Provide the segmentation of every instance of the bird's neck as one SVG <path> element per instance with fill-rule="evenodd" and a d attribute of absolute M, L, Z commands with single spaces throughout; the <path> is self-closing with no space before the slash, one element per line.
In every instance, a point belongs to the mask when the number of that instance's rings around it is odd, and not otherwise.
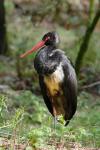
<path fill-rule="evenodd" d="M 55 45 L 48 45 L 47 48 L 48 46 L 48 50 L 53 50 L 57 49 L 57 46 Z"/>

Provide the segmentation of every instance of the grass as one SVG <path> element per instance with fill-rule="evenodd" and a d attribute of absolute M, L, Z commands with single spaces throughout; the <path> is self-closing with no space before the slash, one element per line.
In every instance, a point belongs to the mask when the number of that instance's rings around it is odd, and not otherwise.
<path fill-rule="evenodd" d="M 100 141 L 99 143 L 100 135 L 100 131 L 99 127 L 100 123 L 100 112 L 99 105 L 100 107 L 99 97 L 95 98 L 91 95 L 84 92 L 82 92 L 78 98 L 78 108 L 76 113 L 74 117 L 71 121 L 69 125 L 66 127 L 59 123 L 56 125 L 56 129 L 54 131 L 53 124 L 53 119 L 49 113 L 42 99 L 36 96 L 29 91 L 25 91 L 17 93 L 17 96 L 9 96 L 8 101 L 4 102 L 4 106 L 1 106 L 1 110 L 5 109 L 5 103 L 6 103 L 6 107 L 7 109 L 12 108 L 9 112 L 10 119 L 6 119 L 6 121 L 2 123 L 2 128 L 0 128 L 0 132 L 4 133 L 13 134 L 15 130 L 16 132 L 16 140 L 20 138 L 20 142 L 25 141 L 23 142 L 28 142 L 31 147 L 41 148 L 45 148 L 50 147 L 48 148 L 56 147 L 57 142 L 58 143 L 63 142 L 66 148 L 67 148 L 69 142 L 80 143 L 81 146 L 88 147 L 92 147 L 99 148 L 100 146 Z M 9 101 L 10 100 L 11 100 L 12 99 L 11 107 Z M 15 108 L 15 106 L 19 107 L 20 108 Z M 50 144 L 52 140 L 53 142 L 54 143 Z"/>

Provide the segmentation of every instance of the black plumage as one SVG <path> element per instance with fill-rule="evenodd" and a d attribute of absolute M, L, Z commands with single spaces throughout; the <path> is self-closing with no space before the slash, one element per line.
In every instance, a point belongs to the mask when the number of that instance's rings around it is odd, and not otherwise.
<path fill-rule="evenodd" d="M 66 125 L 67 125 L 75 113 L 76 112 L 77 104 L 77 81 L 75 71 L 71 62 L 67 57 L 62 50 L 58 49 L 57 48 L 59 41 L 59 37 L 57 33 L 55 32 L 49 32 L 43 36 L 42 43 L 43 41 L 42 45 L 41 43 L 39 44 L 43 46 L 42 47 L 36 55 L 34 62 L 34 66 L 36 70 L 39 75 L 39 80 L 40 86 L 44 101 L 50 113 L 55 117 L 61 115 L 63 115 L 64 119 L 66 122 L 65 126 Z M 26 55 L 25 53 L 22 57 Z"/>
<path fill-rule="evenodd" d="M 66 119 L 66 124 L 64 125 L 67 125 L 68 124 L 70 120 L 73 116 L 76 111 L 77 105 L 77 84 L 76 77 L 73 77 L 73 73 L 72 75 L 70 71 L 69 73 L 69 68 L 67 64 L 65 64 L 66 62 L 63 64 L 64 78 L 64 79 L 62 83 L 62 88 L 65 98 L 65 105 L 64 107 L 66 114 L 64 117 L 65 121 Z M 53 111 L 52 102 L 51 104 L 50 98 L 47 93 L 46 90 L 47 92 L 46 86 L 44 82 L 44 78 L 43 75 L 39 75 L 39 81 L 41 89 L 42 94 L 44 99 L 44 101 L 50 113 L 54 116 Z"/>

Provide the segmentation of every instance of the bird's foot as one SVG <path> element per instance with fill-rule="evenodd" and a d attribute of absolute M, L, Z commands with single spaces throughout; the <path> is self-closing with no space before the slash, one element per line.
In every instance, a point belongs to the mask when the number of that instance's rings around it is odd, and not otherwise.
<path fill-rule="evenodd" d="M 57 121 L 64 125 L 65 125 L 66 121 L 65 123 L 64 116 L 63 115 L 59 115 L 58 117 L 57 115 Z"/>

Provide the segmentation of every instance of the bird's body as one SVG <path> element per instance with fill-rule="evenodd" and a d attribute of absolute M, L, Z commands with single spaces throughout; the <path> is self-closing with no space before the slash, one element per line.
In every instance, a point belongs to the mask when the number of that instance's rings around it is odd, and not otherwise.
<path fill-rule="evenodd" d="M 44 35 L 44 36 L 42 40 L 45 41 L 45 45 L 44 47 L 40 49 L 35 58 L 34 62 L 34 66 L 36 70 L 39 75 L 39 81 L 42 94 L 46 105 L 51 114 L 55 117 L 59 115 L 61 115 L 63 116 L 65 121 L 66 121 L 66 125 L 68 124 L 70 120 L 73 116 L 76 110 L 77 106 L 77 81 L 75 71 L 70 61 L 67 57 L 62 50 L 57 49 L 57 44 L 59 41 L 59 39 L 56 33 L 55 32 L 51 32 Z"/>
<path fill-rule="evenodd" d="M 77 100 L 77 84 L 76 75 L 73 67 L 71 64 L 70 60 L 65 56 L 64 52 L 58 49 L 53 50 L 52 54 L 48 54 L 49 48 L 49 47 L 44 48 L 39 51 L 36 56 L 34 62 L 34 66 L 37 71 L 39 75 L 39 81 L 41 89 L 42 94 L 45 102 L 49 110 L 53 116 L 63 115 L 65 120 L 68 122 L 72 117 L 74 114 L 76 110 L 77 103 L 76 98 Z M 45 57 L 43 52 L 42 54 L 42 51 L 46 51 L 47 52 L 47 56 L 45 53 L 46 56 Z M 54 58 L 54 61 L 51 59 Z M 43 57 L 42 55 L 43 53 Z"/>

